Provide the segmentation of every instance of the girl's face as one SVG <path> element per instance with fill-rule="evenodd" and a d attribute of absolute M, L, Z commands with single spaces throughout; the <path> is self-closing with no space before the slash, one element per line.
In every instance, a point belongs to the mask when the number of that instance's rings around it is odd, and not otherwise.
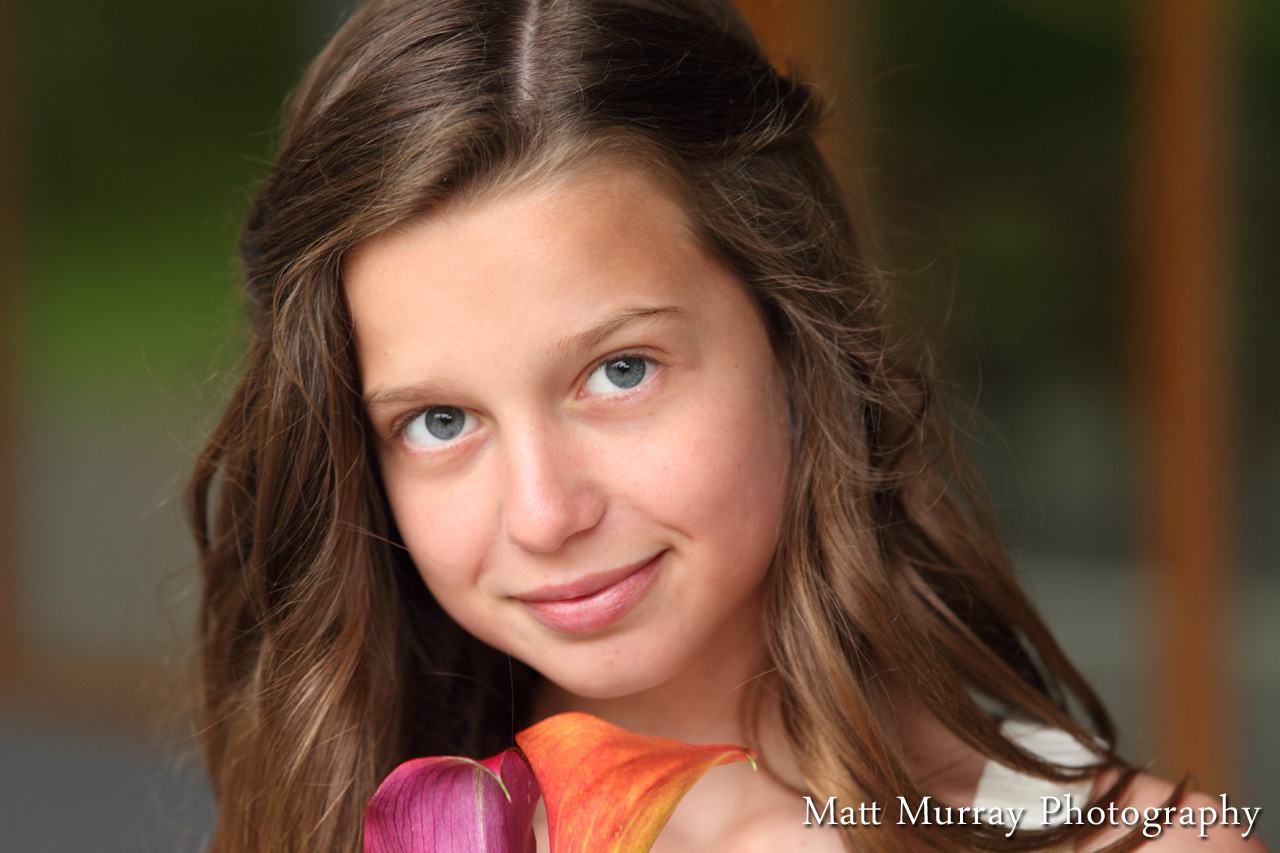
<path fill-rule="evenodd" d="M 371 241 L 352 254 L 343 273 L 354 321 L 364 395 L 387 495 L 405 545 L 433 595 L 458 624 L 483 641 L 516 656 L 571 693 L 598 699 L 628 695 L 716 665 L 738 665 L 759 649 L 760 585 L 775 552 L 785 498 L 789 455 L 789 422 L 784 385 L 760 315 L 741 284 L 698 244 L 678 203 L 637 171 L 612 167 L 448 209 Z"/>

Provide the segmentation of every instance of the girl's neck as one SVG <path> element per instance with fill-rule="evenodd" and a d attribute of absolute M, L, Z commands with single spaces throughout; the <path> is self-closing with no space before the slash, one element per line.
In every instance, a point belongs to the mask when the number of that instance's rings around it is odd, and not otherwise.
<path fill-rule="evenodd" d="M 750 746 L 759 753 L 771 776 L 784 786 L 799 792 L 808 787 L 786 743 L 780 708 L 767 684 L 755 683 L 769 677 L 762 645 L 755 664 L 736 668 L 717 662 L 715 666 L 698 666 L 654 689 L 622 697 L 596 699 L 574 695 L 544 680 L 535 699 L 534 720 L 539 720 L 557 713 L 577 711 L 589 713 L 635 733 L 696 743 L 732 743 Z M 901 682 L 886 676 L 885 708 L 909 769 L 927 791 L 944 800 L 960 804 L 970 803 L 986 760 L 940 724 Z M 753 687 L 761 691 L 759 705 L 743 707 Z M 743 710 L 754 713 L 750 720 Z"/>
<path fill-rule="evenodd" d="M 652 849 L 655 853 L 676 853 L 712 849 L 720 850 L 761 849 L 742 842 L 756 831 L 753 821 L 764 815 L 769 825 L 795 823 L 804 783 L 784 741 L 776 694 L 761 682 L 769 677 L 762 641 L 721 660 L 713 655 L 698 656 L 696 664 L 653 689 L 617 698 L 591 698 L 575 695 L 548 681 L 542 682 L 534 702 L 535 721 L 560 712 L 577 711 L 589 713 L 635 733 L 698 744 L 725 743 L 752 746 L 763 762 L 759 773 L 743 762 L 712 769 L 684 796 Z"/>

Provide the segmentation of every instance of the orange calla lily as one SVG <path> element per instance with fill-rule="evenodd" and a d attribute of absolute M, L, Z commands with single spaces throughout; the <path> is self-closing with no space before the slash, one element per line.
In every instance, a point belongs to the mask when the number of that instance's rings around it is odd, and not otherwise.
<path fill-rule="evenodd" d="M 515 738 L 534 771 L 547 806 L 551 853 L 646 853 L 684 794 L 711 767 L 748 759 L 754 767 L 754 754 L 744 747 L 719 744 L 702 746 L 633 734 L 586 714 L 570 713 L 551 717 L 519 733 Z"/>

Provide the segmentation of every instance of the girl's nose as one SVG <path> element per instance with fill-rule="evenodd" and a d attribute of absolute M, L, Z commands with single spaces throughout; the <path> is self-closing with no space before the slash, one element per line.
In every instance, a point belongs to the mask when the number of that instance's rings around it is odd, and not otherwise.
<path fill-rule="evenodd" d="M 508 448 L 503 518 L 506 535 L 514 543 L 531 552 L 552 553 L 575 535 L 594 528 L 604 515 L 605 501 L 599 488 L 592 480 L 589 469 L 572 451 L 570 438 L 550 431 L 539 431 Z"/>

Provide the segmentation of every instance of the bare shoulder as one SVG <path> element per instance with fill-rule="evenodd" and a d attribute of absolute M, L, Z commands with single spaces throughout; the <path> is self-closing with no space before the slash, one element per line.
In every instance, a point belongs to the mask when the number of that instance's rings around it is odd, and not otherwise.
<path fill-rule="evenodd" d="M 1117 820 L 1107 820 L 1107 829 L 1091 837 L 1079 848 L 1084 853 L 1097 851 L 1135 831 L 1143 833 L 1147 840 L 1140 849 L 1172 853 L 1268 853 L 1257 832 L 1262 808 L 1237 802 L 1224 794 L 1215 796 L 1193 791 L 1186 792 L 1176 803 L 1168 803 L 1177 786 L 1167 780 L 1147 774 L 1140 774 L 1117 804 Z M 1095 790 L 1101 791 L 1114 781 L 1114 773 L 1101 778 Z"/>

